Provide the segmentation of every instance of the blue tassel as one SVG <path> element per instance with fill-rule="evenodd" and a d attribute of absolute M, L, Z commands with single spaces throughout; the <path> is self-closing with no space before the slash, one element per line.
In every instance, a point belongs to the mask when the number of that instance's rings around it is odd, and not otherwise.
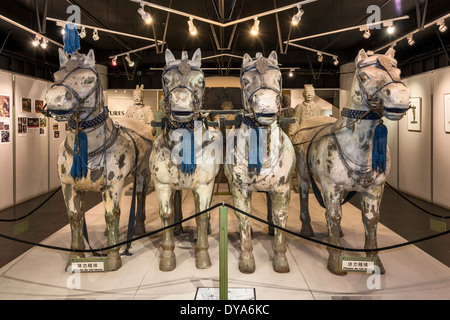
<path fill-rule="evenodd" d="M 248 160 L 249 158 L 248 167 L 248 171 L 255 171 L 258 176 L 262 167 L 262 156 L 263 158 L 262 149 L 261 132 L 261 128 L 256 126 L 256 127 L 252 128 L 251 131 L 249 145 L 249 151 Z"/>
<path fill-rule="evenodd" d="M 387 150 L 387 133 L 388 135 L 387 127 L 380 121 L 378 125 L 376 126 L 373 138 L 372 164 L 372 169 L 377 172 L 384 173 L 386 168 L 387 154 L 386 156 Z"/>
<path fill-rule="evenodd" d="M 69 23 L 65 25 L 64 32 L 64 52 L 70 54 L 74 54 L 80 47 L 79 40 L 79 36 L 77 31 L 74 25 L 70 23 Z"/>
<path fill-rule="evenodd" d="M 184 135 L 183 133 L 182 142 L 181 140 L 182 146 L 181 145 L 182 167 L 182 172 L 187 173 L 185 174 L 191 175 L 196 169 L 196 158 L 195 149 L 194 134 L 192 130 L 189 130 L 189 138 Z"/>
<path fill-rule="evenodd" d="M 87 176 L 88 167 L 87 169 L 88 155 L 87 136 L 85 132 L 79 131 L 75 140 L 73 155 L 73 163 L 71 169 L 71 175 L 75 181 L 79 179 L 84 178 Z"/>

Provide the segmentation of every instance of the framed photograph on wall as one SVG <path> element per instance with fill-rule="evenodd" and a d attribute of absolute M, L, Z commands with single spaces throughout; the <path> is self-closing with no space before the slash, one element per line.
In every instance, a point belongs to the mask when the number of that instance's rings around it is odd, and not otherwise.
<path fill-rule="evenodd" d="M 414 97 L 410 98 L 410 103 L 411 107 L 408 111 L 407 113 L 408 127 L 408 131 L 416 131 L 420 132 L 421 130 L 422 106 L 422 98 L 418 97 Z"/>
<path fill-rule="evenodd" d="M 444 118 L 445 122 L 444 127 L 446 133 L 450 133 L 450 93 L 446 93 L 448 94 L 444 94 Z"/>

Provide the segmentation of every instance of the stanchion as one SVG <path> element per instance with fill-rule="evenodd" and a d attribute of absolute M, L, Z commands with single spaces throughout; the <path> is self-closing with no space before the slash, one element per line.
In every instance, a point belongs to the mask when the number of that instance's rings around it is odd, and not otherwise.
<path fill-rule="evenodd" d="M 227 207 L 221 206 L 219 209 L 219 274 L 220 300 L 228 300 L 228 230 Z"/>

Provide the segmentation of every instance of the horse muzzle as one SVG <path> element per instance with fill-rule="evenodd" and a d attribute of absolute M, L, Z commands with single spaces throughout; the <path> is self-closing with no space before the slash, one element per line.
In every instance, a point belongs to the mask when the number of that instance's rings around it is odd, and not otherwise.
<path fill-rule="evenodd" d="M 277 119 L 278 114 L 276 113 L 255 113 L 255 120 L 262 125 L 269 125 L 276 121 Z"/>
<path fill-rule="evenodd" d="M 171 116 L 175 121 L 182 122 L 189 122 L 193 120 L 194 116 L 194 112 L 192 111 L 180 111 L 172 110 L 171 112 Z"/>

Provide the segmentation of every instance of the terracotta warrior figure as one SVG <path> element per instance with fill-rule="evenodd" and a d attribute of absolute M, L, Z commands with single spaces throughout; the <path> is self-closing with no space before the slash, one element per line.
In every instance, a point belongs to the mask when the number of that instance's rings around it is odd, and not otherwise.
<path fill-rule="evenodd" d="M 320 107 L 316 106 L 314 100 L 315 95 L 315 91 L 313 86 L 309 84 L 305 84 L 304 89 L 303 95 L 305 100 L 300 104 L 295 107 L 294 116 L 296 119 L 295 125 L 291 125 L 289 129 L 289 136 L 291 137 L 296 133 L 297 127 L 301 125 L 301 123 L 307 119 L 312 117 L 321 115 L 321 111 Z"/>
<path fill-rule="evenodd" d="M 153 111 L 150 106 L 144 104 L 144 87 L 143 83 L 140 87 L 138 84 L 133 92 L 133 96 L 134 104 L 128 108 L 126 112 L 126 116 L 132 118 L 142 121 L 151 128 L 154 137 L 156 133 L 156 128 L 151 126 L 151 121 L 156 119 Z"/>

